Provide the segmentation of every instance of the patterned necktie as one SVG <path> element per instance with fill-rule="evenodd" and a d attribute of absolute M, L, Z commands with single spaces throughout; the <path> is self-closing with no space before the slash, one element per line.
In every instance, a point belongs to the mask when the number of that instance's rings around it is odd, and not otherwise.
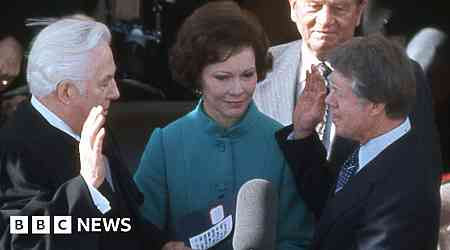
<path fill-rule="evenodd" d="M 323 143 L 326 149 L 327 153 L 327 160 L 329 159 L 331 150 L 331 139 L 332 141 L 331 134 L 332 120 L 330 111 L 329 110 L 328 106 L 326 106 L 324 116 L 319 126 L 319 136 Z M 332 73 L 332 69 L 323 62 L 322 61 L 319 65 L 318 63 L 318 69 L 322 77 L 327 88 L 327 92 L 330 87 L 330 84 L 328 78 L 331 73 Z"/>
<path fill-rule="evenodd" d="M 338 179 L 336 184 L 335 193 L 339 192 L 356 172 L 359 167 L 359 156 L 358 158 L 359 152 L 359 146 L 345 162 L 342 167 L 339 173 Z"/>

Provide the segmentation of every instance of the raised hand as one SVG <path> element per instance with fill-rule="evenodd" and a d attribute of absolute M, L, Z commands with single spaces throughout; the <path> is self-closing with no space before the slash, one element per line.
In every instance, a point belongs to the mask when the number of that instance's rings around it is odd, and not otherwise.
<path fill-rule="evenodd" d="M 294 139 L 301 139 L 307 137 L 313 133 L 317 125 L 323 118 L 325 110 L 325 100 L 327 92 L 324 80 L 320 74 L 318 68 L 318 66 L 312 65 L 310 70 L 306 72 L 305 88 L 298 98 L 293 114 L 294 134 Z"/>
<path fill-rule="evenodd" d="M 80 159 L 81 167 L 80 174 L 88 184 L 90 184 L 97 188 L 102 184 L 105 178 L 105 166 L 104 157 L 102 153 L 103 141 L 105 134 L 105 130 L 103 126 L 105 122 L 105 118 L 103 114 L 103 106 L 98 106 L 93 108 L 92 108 L 83 126 L 81 134 L 81 139 L 79 145 Z"/>

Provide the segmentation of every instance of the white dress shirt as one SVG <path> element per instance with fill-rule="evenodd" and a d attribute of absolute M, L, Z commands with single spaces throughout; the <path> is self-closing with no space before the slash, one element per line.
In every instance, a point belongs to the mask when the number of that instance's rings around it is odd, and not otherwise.
<path fill-rule="evenodd" d="M 306 45 L 306 43 L 302 43 L 301 51 L 302 55 L 302 59 L 299 72 L 300 73 L 299 78 L 298 88 L 300 89 L 300 94 L 302 90 L 303 91 L 304 87 L 304 83 L 306 79 L 306 72 L 310 70 L 312 65 L 317 65 L 321 63 L 321 62 L 312 52 Z"/>
<path fill-rule="evenodd" d="M 50 125 L 62 131 L 75 139 L 75 140 L 80 141 L 80 135 L 76 134 L 65 122 L 52 112 L 46 107 L 36 98 L 33 95 L 31 98 L 31 104 L 44 118 Z M 104 214 L 111 210 L 110 204 L 108 200 L 91 184 L 85 181 L 88 187 L 90 194 L 95 205 L 99 210 L 103 214 Z M 106 179 L 113 189 L 111 174 L 108 160 L 105 156 Z"/>

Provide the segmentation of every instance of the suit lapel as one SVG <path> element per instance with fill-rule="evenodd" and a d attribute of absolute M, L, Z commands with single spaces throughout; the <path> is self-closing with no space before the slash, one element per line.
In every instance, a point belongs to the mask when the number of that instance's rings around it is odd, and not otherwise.
<path fill-rule="evenodd" d="M 330 197 L 326 204 L 318 225 L 314 242 L 321 242 L 335 223 L 343 216 L 364 201 L 370 193 L 372 189 L 373 182 L 367 180 L 373 179 L 375 174 L 377 175 L 376 171 L 367 171 L 371 164 L 369 164 L 349 181 L 342 190 Z M 334 194 L 334 185 L 332 191 Z"/>
<path fill-rule="evenodd" d="M 393 166 L 391 162 L 395 159 L 398 152 L 401 152 L 401 147 L 405 147 L 411 140 L 411 133 L 410 132 L 386 148 L 353 177 L 349 181 L 342 190 L 330 197 L 325 206 L 316 231 L 314 242 L 318 243 L 322 242 L 335 223 L 346 214 L 366 200 L 369 195 L 373 192 L 375 184 L 380 180 L 383 180 L 390 172 Z M 334 194 L 334 185 L 332 191 Z"/>

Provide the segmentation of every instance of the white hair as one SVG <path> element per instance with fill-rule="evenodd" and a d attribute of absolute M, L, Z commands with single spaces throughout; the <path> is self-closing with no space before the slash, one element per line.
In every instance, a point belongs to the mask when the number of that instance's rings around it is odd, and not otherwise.
<path fill-rule="evenodd" d="M 64 18 L 49 25 L 40 32 L 33 43 L 28 59 L 27 74 L 27 80 L 29 84 L 30 91 L 34 96 L 43 97 L 55 90 L 58 84 L 65 80 L 69 80 L 73 81 L 82 94 L 86 85 L 83 83 L 88 77 L 89 69 L 91 66 L 91 50 L 99 45 L 102 41 L 109 44 L 111 39 L 111 34 L 108 28 L 103 24 L 92 20 L 73 17 L 74 18 Z"/>

